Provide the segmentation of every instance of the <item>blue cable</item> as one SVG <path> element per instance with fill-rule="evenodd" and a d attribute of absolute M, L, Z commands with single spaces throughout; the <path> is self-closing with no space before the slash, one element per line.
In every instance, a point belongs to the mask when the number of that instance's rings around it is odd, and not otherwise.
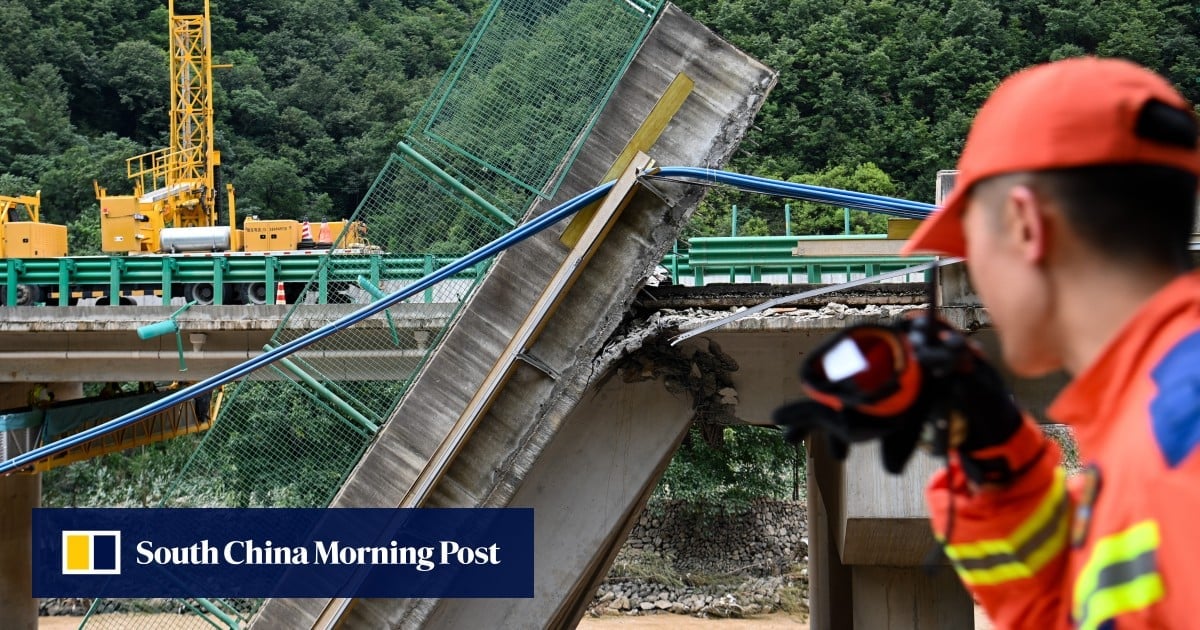
<path fill-rule="evenodd" d="M 746 191 L 887 214 L 905 218 L 923 219 L 935 209 L 933 204 L 903 200 L 879 195 L 841 190 L 710 169 L 690 167 L 665 167 L 649 171 L 646 177 L 680 178 L 731 185 Z"/>
<path fill-rule="evenodd" d="M 599 200 L 612 188 L 614 182 L 607 182 L 575 197 L 404 288 L 332 322 L 247 361 L 171 394 L 149 405 L 71 436 L 40 447 L 0 463 L 0 475 L 11 473 L 43 459 L 119 429 L 245 376 L 257 369 L 290 355 L 317 341 L 366 319 L 522 241 Z M 909 218 L 924 218 L 935 206 L 877 195 L 845 191 L 702 168 L 668 167 L 649 170 L 643 177 L 684 178 L 726 184 L 753 192 L 864 210 Z"/>

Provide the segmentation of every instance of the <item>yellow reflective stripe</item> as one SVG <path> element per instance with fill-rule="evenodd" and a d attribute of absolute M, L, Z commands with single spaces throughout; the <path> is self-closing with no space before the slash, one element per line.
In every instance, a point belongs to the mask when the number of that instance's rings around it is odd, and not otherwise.
<path fill-rule="evenodd" d="M 1161 599 L 1163 592 L 1162 584 L 1154 562 L 1154 555 L 1161 541 L 1156 521 L 1146 520 L 1099 540 L 1076 580 L 1072 614 L 1078 625 L 1097 627 L 1100 623 L 1117 615 L 1145 607 Z"/>
<path fill-rule="evenodd" d="M 981 558 L 1004 553 L 1013 554 L 1018 547 L 1044 526 L 1053 515 L 1061 502 L 1065 497 L 1065 471 L 1059 466 L 1055 471 L 1055 478 L 1039 505 L 1023 523 L 1007 538 L 957 543 L 946 546 L 946 554 L 951 560 Z"/>
<path fill-rule="evenodd" d="M 1065 472 L 1058 467 L 1053 483 L 1040 503 L 1026 520 L 1008 538 L 959 543 L 945 546 L 946 555 L 952 560 L 961 579 L 969 585 L 988 585 L 1031 576 L 1060 554 L 1066 545 L 1069 531 L 1068 507 L 1065 489 Z"/>
<path fill-rule="evenodd" d="M 983 586 L 995 584 L 1011 580 L 1031 577 L 1063 551 L 1067 545 L 1069 530 L 1069 521 L 1064 516 L 1055 523 L 1053 532 L 1045 541 L 1030 552 L 1023 558 L 1018 554 L 1011 555 L 1007 561 L 985 569 L 970 569 L 955 561 L 956 571 L 962 580 L 970 585 Z"/>
<path fill-rule="evenodd" d="M 1121 585 L 1101 590 L 1091 596 L 1087 608 L 1088 618 L 1079 623 L 1079 630 L 1097 630 L 1102 623 L 1125 613 L 1143 609 L 1161 600 L 1164 594 L 1164 588 L 1159 574 L 1157 572 L 1143 575 Z"/>

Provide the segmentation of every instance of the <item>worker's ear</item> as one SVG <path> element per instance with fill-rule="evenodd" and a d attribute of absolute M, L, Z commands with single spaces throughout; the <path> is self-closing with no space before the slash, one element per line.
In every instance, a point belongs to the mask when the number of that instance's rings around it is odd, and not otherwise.
<path fill-rule="evenodd" d="M 1005 200 L 1003 225 L 1010 244 L 1016 248 L 1022 259 L 1031 264 L 1038 264 L 1045 259 L 1049 247 L 1048 240 L 1049 236 L 1047 210 L 1045 200 L 1037 195 L 1033 189 L 1026 185 L 1016 185 L 1009 190 Z"/>

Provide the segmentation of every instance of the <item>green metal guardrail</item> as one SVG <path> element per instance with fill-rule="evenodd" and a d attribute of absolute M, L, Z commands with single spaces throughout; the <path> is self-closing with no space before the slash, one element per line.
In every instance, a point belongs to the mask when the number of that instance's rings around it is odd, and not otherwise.
<path fill-rule="evenodd" d="M 442 256 L 404 256 L 373 254 L 347 254 L 329 258 L 322 266 L 323 256 L 311 255 L 166 256 L 106 257 L 102 256 L 40 259 L 7 259 L 3 281 L 7 304 L 17 304 L 18 285 L 34 285 L 58 290 L 58 305 L 67 306 L 71 293 L 84 287 L 105 289 L 110 297 L 132 287 L 161 291 L 162 304 L 168 305 L 177 294 L 173 288 L 181 284 L 210 283 L 214 286 L 214 304 L 220 304 L 227 284 L 263 283 L 267 289 L 265 303 L 274 304 L 276 282 L 305 283 L 315 276 L 319 303 L 328 303 L 331 285 L 335 283 L 352 284 L 361 275 L 376 285 L 385 281 L 416 280 L 456 259 Z M 475 280 L 479 269 L 458 275 L 462 279 Z"/>
<path fill-rule="evenodd" d="M 690 239 L 686 250 L 680 250 L 679 244 L 666 256 L 661 264 L 669 271 L 673 283 L 703 286 L 714 276 L 720 275 L 723 281 L 732 283 L 745 282 L 763 282 L 764 275 L 786 276 L 786 283 L 801 282 L 819 284 L 840 280 L 830 279 L 830 275 L 844 275 L 847 279 L 853 275 L 871 276 L 929 261 L 931 257 L 851 256 L 807 257 L 793 255 L 799 242 L 821 240 L 862 240 L 883 239 L 885 235 L 843 235 L 812 237 L 782 236 L 742 237 L 699 237 Z"/>
<path fill-rule="evenodd" d="M 376 287 L 382 282 L 415 280 L 454 260 L 446 256 L 403 256 L 376 254 L 348 254 L 332 257 L 322 266 L 322 256 L 266 255 L 211 256 L 80 257 L 53 259 L 7 259 L 3 282 L 8 305 L 17 303 L 17 285 L 34 285 L 57 289 L 57 305 L 67 305 L 72 291 L 81 287 L 102 288 L 109 297 L 132 287 L 160 291 L 163 305 L 169 305 L 180 284 L 209 283 L 214 286 L 214 304 L 221 304 L 227 285 L 262 283 L 268 288 L 266 303 L 273 304 L 275 283 L 303 283 L 316 276 L 317 303 L 324 304 L 339 290 L 358 283 L 360 275 Z M 874 275 L 931 260 L 927 257 L 859 256 L 803 257 L 792 254 L 798 244 L 807 241 L 880 239 L 882 235 L 846 235 L 813 237 L 783 236 L 734 237 L 698 237 L 689 240 L 687 250 L 681 250 L 679 244 L 660 263 L 670 272 L 672 283 L 702 286 L 718 277 L 720 282 L 762 282 L 772 276 L 784 276 L 787 283 L 801 282 L 817 284 L 839 280 L 835 276 Z M 458 276 L 470 280 L 478 276 L 478 270 Z M 428 291 L 424 301 L 434 298 Z"/>

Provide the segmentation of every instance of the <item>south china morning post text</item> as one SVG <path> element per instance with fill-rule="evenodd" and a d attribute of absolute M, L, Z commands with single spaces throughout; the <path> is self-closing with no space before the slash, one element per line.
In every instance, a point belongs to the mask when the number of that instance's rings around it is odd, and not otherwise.
<path fill-rule="evenodd" d="M 460 565 L 501 565 L 499 544 L 479 547 L 469 547 L 452 540 L 440 540 L 437 545 L 417 546 L 401 546 L 394 540 L 379 546 L 348 546 L 337 540 L 313 540 L 310 546 L 277 546 L 272 541 L 232 540 L 219 547 L 205 539 L 186 547 L 173 547 L 155 546 L 151 540 L 141 540 L 136 544 L 137 565 L 157 564 L 166 566 L 227 564 L 232 566 L 243 565 L 377 565 L 410 566 L 420 572 L 433 571 L 437 566 Z"/>
<path fill-rule="evenodd" d="M 34 597 L 533 597 L 533 510 L 527 508 L 479 509 L 36 509 L 34 515 Z M 93 559 L 102 572 L 89 571 Z"/>

